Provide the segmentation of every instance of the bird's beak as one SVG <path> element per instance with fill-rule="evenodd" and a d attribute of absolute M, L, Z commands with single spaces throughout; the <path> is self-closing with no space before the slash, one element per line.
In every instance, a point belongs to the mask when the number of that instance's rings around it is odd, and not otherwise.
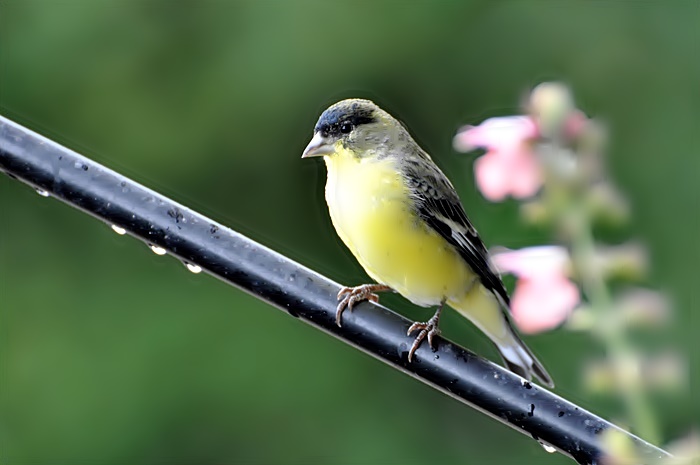
<path fill-rule="evenodd" d="M 320 132 L 316 132 L 302 154 L 302 158 L 306 158 L 326 155 L 330 154 L 334 152 L 333 144 L 326 138 L 322 136 Z"/>

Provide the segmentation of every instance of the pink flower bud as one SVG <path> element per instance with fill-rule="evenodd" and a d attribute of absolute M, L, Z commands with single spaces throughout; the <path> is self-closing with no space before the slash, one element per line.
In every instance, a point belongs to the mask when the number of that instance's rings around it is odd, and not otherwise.
<path fill-rule="evenodd" d="M 668 321 L 671 312 L 670 308 L 670 304 L 666 296 L 658 292 L 643 288 L 634 288 L 622 292 L 617 298 L 615 304 L 618 313 L 626 324 L 656 328 Z"/>
<path fill-rule="evenodd" d="M 529 111 L 535 121 L 536 121 L 541 133 L 545 137 L 558 139 L 570 132 L 578 130 L 578 125 L 576 120 L 570 117 L 577 113 L 570 89 L 564 84 L 556 82 L 545 82 L 535 87 L 530 95 L 529 107 Z"/>
<path fill-rule="evenodd" d="M 638 280 L 643 278 L 647 275 L 649 267 L 649 261 L 647 249 L 641 244 L 637 242 L 629 242 L 624 244 L 612 246 L 597 246 L 595 258 L 596 272 L 600 273 L 609 278 L 614 278 L 630 280 Z"/>

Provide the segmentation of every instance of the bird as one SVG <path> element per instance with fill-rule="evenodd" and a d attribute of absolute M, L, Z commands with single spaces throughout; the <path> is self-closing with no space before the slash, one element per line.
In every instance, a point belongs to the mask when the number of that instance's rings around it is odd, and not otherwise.
<path fill-rule="evenodd" d="M 325 197 L 333 227 L 340 238 L 375 283 L 340 288 L 335 322 L 341 326 L 343 311 L 362 301 L 379 302 L 378 292 L 394 291 L 420 307 L 437 307 L 434 314 L 428 321 L 412 323 L 407 334 L 418 333 L 407 356 L 410 364 L 417 349 L 426 338 L 432 349 L 440 332 L 439 321 L 443 307 L 447 305 L 469 320 L 494 342 L 508 369 L 528 380 L 534 377 L 553 388 L 553 379 L 518 335 L 509 317 L 509 295 L 498 273 L 491 264 L 488 251 L 468 217 L 453 184 L 411 136 L 403 124 L 370 100 L 353 98 L 339 101 L 322 112 L 314 128 L 313 137 L 304 150 L 301 158 L 324 157 L 327 174 Z"/>

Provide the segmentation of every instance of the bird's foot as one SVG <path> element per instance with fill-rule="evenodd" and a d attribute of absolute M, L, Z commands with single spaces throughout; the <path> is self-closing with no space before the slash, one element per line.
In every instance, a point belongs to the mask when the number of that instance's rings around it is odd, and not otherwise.
<path fill-rule="evenodd" d="M 441 332 L 438 326 L 439 320 L 443 305 L 441 304 L 434 315 L 426 322 L 414 322 L 409 328 L 406 335 L 409 335 L 415 331 L 421 330 L 413 343 L 408 355 L 408 361 L 412 362 L 413 355 L 426 337 L 431 348 L 435 350 L 434 341 L 434 337 L 440 335 Z"/>
<path fill-rule="evenodd" d="M 345 309 L 351 310 L 356 303 L 366 300 L 377 303 L 380 297 L 374 292 L 379 292 L 391 290 L 391 288 L 387 286 L 379 284 L 366 284 L 354 287 L 342 287 L 338 293 L 337 298 L 339 301 L 336 312 L 336 325 L 341 326 L 342 313 L 343 313 Z"/>

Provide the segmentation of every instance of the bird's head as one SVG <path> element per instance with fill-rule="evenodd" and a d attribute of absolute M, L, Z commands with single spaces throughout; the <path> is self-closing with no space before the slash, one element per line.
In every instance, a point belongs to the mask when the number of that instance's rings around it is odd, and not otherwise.
<path fill-rule="evenodd" d="M 348 149 L 358 156 L 365 156 L 371 154 L 380 147 L 384 146 L 405 130 L 401 124 L 390 115 L 371 101 L 362 99 L 347 99 L 334 104 L 324 111 L 320 117 L 314 129 L 314 136 L 303 152 L 302 158 L 333 155 L 341 148 Z"/>

